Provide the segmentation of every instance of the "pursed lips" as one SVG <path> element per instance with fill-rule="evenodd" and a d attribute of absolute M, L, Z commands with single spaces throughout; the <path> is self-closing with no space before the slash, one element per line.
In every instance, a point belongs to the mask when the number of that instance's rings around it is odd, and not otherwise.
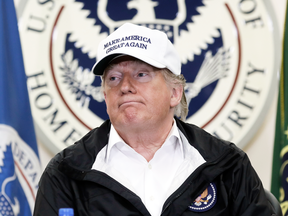
<path fill-rule="evenodd" d="M 128 100 L 126 101 L 120 102 L 118 107 L 121 107 L 123 105 L 129 105 L 143 103 L 140 101 L 132 100 Z"/>

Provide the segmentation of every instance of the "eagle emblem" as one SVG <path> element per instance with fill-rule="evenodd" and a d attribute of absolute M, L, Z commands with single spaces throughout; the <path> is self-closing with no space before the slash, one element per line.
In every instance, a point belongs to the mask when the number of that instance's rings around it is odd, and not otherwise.
<path fill-rule="evenodd" d="M 189 210 L 197 212 L 202 212 L 207 211 L 212 208 L 215 204 L 217 200 L 216 195 L 216 187 L 214 183 L 210 183 L 208 187 L 200 194 L 188 208 L 189 208 Z"/>

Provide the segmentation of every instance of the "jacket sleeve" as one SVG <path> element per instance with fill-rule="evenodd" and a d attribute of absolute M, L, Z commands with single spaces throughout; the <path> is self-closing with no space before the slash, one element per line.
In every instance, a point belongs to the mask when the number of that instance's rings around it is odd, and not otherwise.
<path fill-rule="evenodd" d="M 255 171 L 252 166 L 246 154 L 244 154 L 242 161 L 240 159 L 239 163 L 238 168 L 234 170 L 232 177 L 232 191 L 231 190 L 233 201 L 233 215 L 246 216 L 253 216 L 258 215 L 265 216 L 276 215 L 266 197 L 264 189 L 260 179 Z"/>
<path fill-rule="evenodd" d="M 59 208 L 73 208 L 72 191 L 70 182 L 67 180 L 66 176 L 59 172 L 56 166 L 57 164 L 50 162 L 43 173 L 39 183 L 39 186 L 37 194 L 36 199 L 33 215 L 36 216 L 41 216 L 45 215 L 54 216 L 58 216 Z"/>

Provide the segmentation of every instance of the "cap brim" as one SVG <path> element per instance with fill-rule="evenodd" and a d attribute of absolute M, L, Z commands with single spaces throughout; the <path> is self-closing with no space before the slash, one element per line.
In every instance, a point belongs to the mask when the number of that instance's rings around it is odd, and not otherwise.
<path fill-rule="evenodd" d="M 92 69 L 93 73 L 98 76 L 104 75 L 103 74 L 105 69 L 108 65 L 111 60 L 121 54 L 113 54 L 109 56 L 107 56 L 98 62 L 95 63 Z"/>
<path fill-rule="evenodd" d="M 115 53 L 105 57 L 98 62 L 95 63 L 92 69 L 93 73 L 98 76 L 102 76 L 106 67 L 107 67 L 110 62 L 111 61 L 116 57 L 120 55 L 125 55 L 133 57 L 138 59 L 148 64 L 158 68 L 165 68 L 166 66 L 154 60 L 149 57 L 145 56 L 142 55 L 142 56 L 137 53 L 125 53 L 121 52 L 123 53 Z"/>

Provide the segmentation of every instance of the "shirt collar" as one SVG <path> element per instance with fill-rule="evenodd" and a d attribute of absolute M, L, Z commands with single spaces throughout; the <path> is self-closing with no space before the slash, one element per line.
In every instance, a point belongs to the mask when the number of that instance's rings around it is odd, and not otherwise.
<path fill-rule="evenodd" d="M 178 144 L 180 145 L 181 153 L 181 154 L 184 159 L 184 150 L 182 141 L 180 137 L 179 130 L 176 123 L 175 119 L 173 119 L 173 125 L 163 145 L 167 145 L 169 143 L 177 145 Z M 106 155 L 106 163 L 107 161 L 108 163 L 111 151 L 111 150 L 117 143 L 121 143 L 127 145 L 125 142 L 119 135 L 112 124 L 111 123 L 110 135 L 109 133 L 109 138 Z M 173 138 L 174 137 L 176 138 Z"/>
<path fill-rule="evenodd" d="M 111 127 L 109 137 L 108 145 L 106 155 L 106 162 L 108 162 L 111 150 L 117 143 L 122 143 L 127 144 L 124 141 L 119 135 L 112 124 L 111 123 Z"/>

